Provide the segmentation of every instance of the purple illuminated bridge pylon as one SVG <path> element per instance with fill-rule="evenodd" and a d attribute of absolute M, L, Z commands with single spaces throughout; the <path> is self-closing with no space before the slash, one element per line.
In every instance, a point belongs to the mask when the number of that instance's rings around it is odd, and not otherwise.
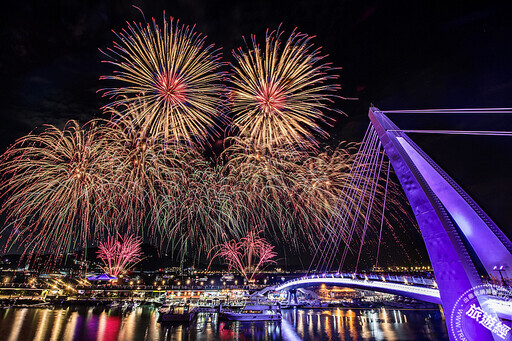
<path fill-rule="evenodd" d="M 483 284 L 475 265 L 476 261 L 480 262 L 490 276 L 497 267 L 503 267 L 507 277 L 511 277 L 512 253 L 512 245 L 510 241 L 496 225 L 470 197 L 449 176 L 382 112 L 376 108 L 370 108 L 369 117 L 406 195 L 418 223 L 435 275 L 445 313 L 451 312 L 456 300 L 471 288 Z"/>
<path fill-rule="evenodd" d="M 370 108 L 369 117 L 413 210 L 428 252 L 440 292 L 445 311 L 450 311 L 456 300 L 467 290 L 482 283 L 475 266 L 475 261 L 472 257 L 476 256 L 489 275 L 493 273 L 496 266 L 503 267 L 507 276 L 511 278 L 512 252 L 512 243 L 477 204 L 429 157 L 401 130 L 382 112 L 375 108 Z"/>
<path fill-rule="evenodd" d="M 361 153 L 362 163 L 379 165 L 374 173 L 368 172 L 373 179 L 377 178 L 383 164 L 384 153 L 387 156 L 414 213 L 431 262 L 438 290 L 431 289 L 415 292 L 411 289 L 394 284 L 393 290 L 409 295 L 423 295 L 423 300 L 441 303 L 448 324 L 449 317 L 458 299 L 473 288 L 482 285 L 482 276 L 495 275 L 498 268 L 501 276 L 512 278 L 512 244 L 507 237 L 464 190 L 420 148 L 405 133 L 420 133 L 512 136 L 512 132 L 500 131 L 422 130 L 403 130 L 396 126 L 385 114 L 423 113 L 428 114 L 489 114 L 512 113 L 512 109 L 472 109 L 401 111 L 382 111 L 373 107 L 369 110 L 370 124 L 361 148 L 368 148 Z M 331 237 L 315 256 L 319 263 L 314 266 L 320 273 L 331 270 L 335 253 L 339 252 L 341 235 L 354 228 L 358 221 L 350 222 L 346 215 L 338 215 L 329 225 Z M 345 282 L 356 286 L 369 285 L 334 276 L 323 279 L 318 274 L 293 282 L 280 284 L 277 289 L 296 288 L 318 282 L 332 283 Z M 375 189 L 368 180 L 360 179 L 354 182 L 367 186 L 364 190 L 374 195 Z M 478 301 L 482 307 L 495 298 L 485 295 L 478 297 Z M 379 286 L 390 292 L 389 284 L 372 282 L 373 290 L 379 290 Z M 495 339 L 491 332 L 479 335 L 479 340 L 491 340 Z M 369 222 L 364 218 L 363 239 Z M 346 249 L 341 259 L 343 265 L 346 253 Z M 450 339 L 455 340 L 454 334 L 450 331 Z M 374 203 L 370 198 L 368 208 Z M 339 206 L 357 206 L 357 203 L 348 205 Z M 353 232 L 348 232 L 351 239 Z M 370 155 L 372 150 L 378 151 Z"/>

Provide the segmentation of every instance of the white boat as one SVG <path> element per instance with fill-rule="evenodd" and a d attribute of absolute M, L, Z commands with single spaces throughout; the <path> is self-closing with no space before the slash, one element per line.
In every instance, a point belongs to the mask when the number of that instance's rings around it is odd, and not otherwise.
<path fill-rule="evenodd" d="M 281 308 L 279 304 L 252 303 L 248 303 L 241 309 L 236 311 L 232 311 L 227 308 L 220 307 L 219 318 L 222 319 L 232 321 L 280 321 L 282 317 L 281 312 Z"/>

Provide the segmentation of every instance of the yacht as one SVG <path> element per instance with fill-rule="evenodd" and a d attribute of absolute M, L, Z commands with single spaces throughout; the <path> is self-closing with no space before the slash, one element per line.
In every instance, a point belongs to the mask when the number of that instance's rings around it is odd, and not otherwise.
<path fill-rule="evenodd" d="M 233 311 L 228 308 L 224 308 L 220 305 L 219 315 L 219 319 L 222 319 L 232 321 L 280 321 L 282 317 L 281 312 L 281 308 L 279 304 L 253 303 L 247 303 L 243 308 L 239 310 Z"/>

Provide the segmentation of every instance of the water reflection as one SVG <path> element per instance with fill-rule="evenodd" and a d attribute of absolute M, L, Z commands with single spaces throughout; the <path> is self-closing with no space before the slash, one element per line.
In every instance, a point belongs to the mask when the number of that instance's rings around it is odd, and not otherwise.
<path fill-rule="evenodd" d="M 19 339 L 20 332 L 26 316 L 27 312 L 26 310 L 22 310 L 19 314 L 14 313 L 10 314 L 11 319 L 14 320 L 8 325 L 13 327 L 12 328 L 12 329 L 8 339 L 10 341 L 15 341 Z M 9 315 L 9 311 L 6 311 L 5 316 Z M 0 335 L 4 335 L 3 333 Z M 6 309 L 9 310 L 11 309 Z"/>
<path fill-rule="evenodd" d="M 374 310 L 352 310 L 334 308 L 321 310 L 291 310 L 285 311 L 284 316 L 296 332 L 300 339 L 309 340 L 325 339 L 336 340 L 448 340 L 445 323 L 440 312 L 436 310 L 409 310 L 405 311 L 384 309 Z"/>
<path fill-rule="evenodd" d="M 157 314 L 155 309 L 146 307 L 127 312 L 117 309 L 107 309 L 103 307 L 87 308 L 81 307 L 64 309 L 8 309 L 0 310 L 0 341 L 37 341 L 50 340 L 77 341 L 86 340 L 109 341 L 118 340 L 122 341 L 143 340 L 151 341 L 196 339 L 211 340 L 249 339 L 254 340 L 317 340 L 321 339 L 338 340 L 447 340 L 446 328 L 440 312 L 435 310 L 416 311 L 412 310 L 407 311 L 383 309 L 375 310 L 325 309 L 321 310 L 305 309 L 292 309 L 283 311 L 284 320 L 280 323 L 274 322 L 236 322 L 218 321 L 216 314 L 200 314 L 196 322 L 189 324 L 160 324 L 156 322 Z"/>

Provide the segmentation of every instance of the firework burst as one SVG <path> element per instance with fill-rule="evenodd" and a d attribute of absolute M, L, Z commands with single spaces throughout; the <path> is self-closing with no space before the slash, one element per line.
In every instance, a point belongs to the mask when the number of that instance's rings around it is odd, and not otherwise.
<path fill-rule="evenodd" d="M 279 30 L 267 34 L 264 48 L 260 48 L 253 37 L 251 47 L 233 52 L 237 62 L 233 65 L 228 96 L 233 118 L 232 129 L 237 132 L 217 160 L 207 159 L 198 147 L 209 143 L 223 121 L 221 55 L 191 28 L 164 19 L 163 26 L 152 23 L 133 23 L 116 35 L 118 40 L 107 52 L 108 60 L 115 68 L 112 75 L 101 77 L 119 85 L 102 91 L 113 101 L 103 109 L 112 116 L 108 123 L 92 122 L 83 127 L 73 120 L 62 130 L 51 126 L 43 133 L 29 135 L 17 141 L 1 158 L 0 174 L 3 205 L 0 211 L 8 220 L 3 233 L 10 229 L 8 246 L 20 241 L 29 251 L 51 250 L 55 254 L 85 246 L 89 240 L 127 228 L 128 232 L 144 235 L 143 228 L 149 228 L 149 235 L 162 244 L 169 243 L 183 255 L 205 251 L 226 241 L 224 250 L 215 256 L 234 260 L 249 238 L 256 240 L 259 232 L 251 232 L 253 226 L 259 226 L 267 236 L 288 241 L 295 246 L 315 244 L 326 229 L 338 238 L 345 239 L 359 231 L 329 230 L 330 222 L 346 205 L 346 215 L 353 219 L 354 206 L 365 208 L 368 202 L 355 202 L 356 198 L 366 195 L 360 189 L 344 187 L 354 159 L 353 146 L 342 144 L 338 148 L 322 150 L 318 139 L 327 135 L 322 127 L 330 122 L 326 114 L 338 88 L 332 68 L 319 49 L 314 47 L 309 36 L 294 31 L 285 42 Z M 115 259 L 107 253 L 122 244 L 111 237 L 102 246 L 105 259 Z M 361 162 L 358 167 L 365 170 L 371 162 Z M 267 245 L 267 255 L 272 256 L 272 248 Z M 231 237 L 242 242 L 227 242 Z M 377 186 L 376 194 L 383 189 Z"/>
<path fill-rule="evenodd" d="M 101 232 L 101 228 L 93 231 L 94 226 L 104 226 L 108 217 L 103 216 L 103 206 L 108 204 L 110 185 L 109 171 L 102 165 L 103 145 L 97 134 L 97 121 L 82 127 L 75 121 L 70 121 L 63 130 L 50 126 L 41 134 L 31 134 L 18 140 L 2 157 L 1 171 L 3 178 L 1 189 L 4 200 L 1 212 L 6 215 L 8 227 L 12 227 L 9 240 L 21 242 L 27 250 L 39 252 L 50 248 L 55 255 L 78 246 L 84 247 L 93 233 Z"/>
<path fill-rule="evenodd" d="M 205 37 L 195 32 L 193 28 L 173 22 L 173 18 L 169 23 L 165 18 L 161 29 L 154 19 L 152 24 L 133 23 L 121 32 L 116 34 L 119 40 L 106 54 L 109 58 L 107 62 L 117 67 L 112 75 L 100 78 L 118 81 L 122 86 L 104 89 L 104 95 L 115 99 L 107 108 L 115 107 L 121 104 L 128 104 L 136 109 L 129 112 L 120 112 L 139 126 L 144 135 L 162 135 L 168 141 L 189 146 L 196 144 L 205 145 L 215 133 L 218 122 L 222 115 L 220 96 L 223 74 L 218 71 L 221 65 L 219 50 L 215 50 L 213 45 L 205 46 Z"/>
<path fill-rule="evenodd" d="M 101 241 L 98 244 L 98 249 L 97 256 L 104 262 L 103 270 L 108 274 L 116 277 L 124 273 L 140 261 L 142 260 L 142 253 L 141 249 L 142 241 L 141 237 L 136 237 L 132 235 L 127 235 L 124 237 L 119 236 L 119 240 L 109 236 L 105 242 Z"/>
<path fill-rule="evenodd" d="M 319 48 L 314 48 L 311 42 L 312 37 L 294 31 L 284 43 L 281 40 L 282 31 L 267 33 L 265 45 L 263 51 L 252 36 L 252 45 L 247 52 L 240 48 L 233 52 L 238 64 L 232 67 L 231 87 L 229 96 L 234 115 L 233 124 L 240 132 L 241 136 L 248 137 L 257 145 L 271 147 L 286 145 L 301 149 L 311 149 L 319 146 L 315 135 L 326 136 L 325 132 L 320 125 L 328 121 L 325 111 L 331 110 L 328 106 L 333 97 L 337 97 L 334 92 L 340 87 L 330 82 L 338 77 L 332 74 L 331 64 L 324 62 L 324 57 Z"/>
<path fill-rule="evenodd" d="M 210 263 L 217 257 L 221 258 L 229 265 L 229 270 L 234 269 L 244 276 L 247 281 L 252 281 L 257 274 L 267 265 L 277 263 L 273 258 L 277 257 L 277 252 L 273 251 L 274 247 L 265 239 L 258 235 L 263 232 L 261 231 L 250 231 L 238 243 L 234 240 L 227 241 L 213 248 L 210 253 L 216 249 L 218 250 L 212 255 Z"/>

